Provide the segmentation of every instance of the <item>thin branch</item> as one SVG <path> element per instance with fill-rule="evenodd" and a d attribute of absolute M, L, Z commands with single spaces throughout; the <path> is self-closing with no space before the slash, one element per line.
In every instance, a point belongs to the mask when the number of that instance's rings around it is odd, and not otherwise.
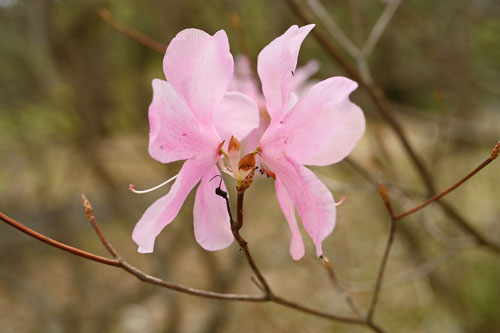
<path fill-rule="evenodd" d="M 100 228 L 94 216 L 93 210 L 87 199 L 82 197 L 86 214 L 104 246 L 117 259 L 110 259 L 98 256 L 69 246 L 51 239 L 32 230 L 0 212 L 0 219 L 8 224 L 33 237 L 54 247 L 71 253 L 81 257 L 101 263 L 121 268 L 132 275 L 138 278 L 140 281 L 161 287 L 200 297 L 223 300 L 233 301 L 256 302 L 271 302 L 285 306 L 298 311 L 311 314 L 323 318 L 348 324 L 360 325 L 364 325 L 370 328 L 376 332 L 383 332 L 381 329 L 372 323 L 367 323 L 358 319 L 339 316 L 310 308 L 283 298 L 272 293 L 267 295 L 252 295 L 238 294 L 220 293 L 196 289 L 169 282 L 147 274 L 126 262 L 113 248 Z"/>
<path fill-rule="evenodd" d="M 121 22 L 112 16 L 108 9 L 100 7 L 102 8 L 97 9 L 97 13 L 102 20 L 126 37 L 154 51 L 159 53 L 164 54 L 166 50 L 166 45 L 149 37 L 130 27 Z"/>
<path fill-rule="evenodd" d="M 272 292 L 270 287 L 268 283 L 258 268 L 253 259 L 248 248 L 248 243 L 243 239 L 239 233 L 240 228 L 243 226 L 243 206 L 244 192 L 242 192 L 237 194 L 237 221 L 235 225 L 231 228 L 234 236 L 238 242 L 242 249 L 244 253 L 248 263 L 252 269 L 258 280 L 264 289 L 267 296 L 272 296 Z"/>
<path fill-rule="evenodd" d="M 327 272 L 330 279 L 334 287 L 340 295 L 348 305 L 354 313 L 358 315 L 358 318 L 365 319 L 365 315 L 362 310 L 358 307 L 347 293 L 343 289 L 340 285 L 338 281 L 332 265 L 327 257 L 323 255 L 320 259 L 323 266 Z"/>
<path fill-rule="evenodd" d="M 0 212 L 0 219 L 11 226 L 30 236 L 43 242 L 49 245 L 78 256 L 108 265 L 117 267 L 121 265 L 119 265 L 118 261 L 99 256 L 76 248 L 70 246 L 52 239 L 37 232 L 23 225 L 15 220 Z"/>
<path fill-rule="evenodd" d="M 243 225 L 243 207 L 244 191 L 238 191 L 237 200 L 237 219 L 235 222 L 232 216 L 229 200 L 227 193 L 222 189 L 220 184 L 216 189 L 216 195 L 221 196 L 225 200 L 228 213 L 229 214 L 231 230 L 236 241 L 237 241 L 244 253 L 247 261 L 258 280 L 262 288 L 265 292 L 265 297 L 271 300 L 272 296 L 272 292 L 270 287 L 268 283 L 258 268 L 248 248 L 248 244 L 244 238 L 240 235 L 239 231 Z"/>
<path fill-rule="evenodd" d="M 391 0 L 387 5 L 382 14 L 377 21 L 375 25 L 371 31 L 362 49 L 363 54 L 367 57 L 370 55 L 383 33 L 386 28 L 390 22 L 394 14 L 400 5 L 403 0 Z"/>
<path fill-rule="evenodd" d="M 345 317 L 340 316 L 317 310 L 307 307 L 303 305 L 286 299 L 275 294 L 272 290 L 264 277 L 256 265 L 252 257 L 248 248 L 248 244 L 239 233 L 239 231 L 243 225 L 243 209 L 244 189 L 237 188 L 238 193 L 237 198 L 237 220 L 233 221 L 228 194 L 222 189 L 220 183 L 215 191 L 216 195 L 220 196 L 225 200 L 230 220 L 231 229 L 236 240 L 245 254 L 247 261 L 257 278 L 257 281 L 253 280 L 256 284 L 258 288 L 264 291 L 264 296 L 266 300 L 275 303 L 303 312 L 328 319 L 355 325 L 361 325 L 366 326 L 376 332 L 383 333 L 384 331 L 370 320 Z"/>
<path fill-rule="evenodd" d="M 92 206 L 84 194 L 82 194 L 82 202 L 86 216 L 89 221 L 106 249 L 115 259 L 120 259 L 120 257 L 116 251 L 113 247 L 109 242 L 100 228 L 95 217 Z"/>
<path fill-rule="evenodd" d="M 460 186 L 482 169 L 494 160 L 490 157 L 477 167 L 466 176 L 455 184 L 449 188 L 440 193 L 435 195 L 419 205 L 411 209 L 399 214 L 395 216 L 395 219 L 398 220 L 403 218 L 416 212 L 425 207 L 431 203 L 446 195 L 454 190 Z"/>
<path fill-rule="evenodd" d="M 253 295 L 227 294 L 201 290 L 184 286 L 177 284 L 168 282 L 158 278 L 149 275 L 132 266 L 125 261 L 116 253 L 117 259 L 110 259 L 98 256 L 94 254 L 80 250 L 54 240 L 38 233 L 30 229 L 18 222 L 0 212 L 0 219 L 15 228 L 53 247 L 66 251 L 78 256 L 101 263 L 121 268 L 135 276 L 140 280 L 144 282 L 175 290 L 184 293 L 207 298 L 256 302 L 262 302 L 266 300 L 263 296 Z M 109 244 L 94 218 L 91 222 L 102 241 Z M 92 209 L 89 203 L 85 210 L 89 209 L 93 217 Z"/>
<path fill-rule="evenodd" d="M 351 14 L 350 16 L 352 25 L 354 42 L 359 46 L 365 45 L 364 44 L 363 19 L 358 0 L 348 0 Z"/>
<path fill-rule="evenodd" d="M 352 318 L 342 317 L 330 314 L 326 312 L 312 309 L 304 306 L 298 303 L 293 302 L 276 295 L 273 295 L 271 301 L 278 304 L 295 309 L 299 311 L 311 314 L 328 319 L 342 322 L 357 325 L 366 325 L 366 322 L 360 319 L 356 319 Z"/>
<path fill-rule="evenodd" d="M 367 315 L 367 319 L 370 323 L 372 321 L 374 312 L 377 304 L 381 288 L 383 278 L 385 270 L 388 260 L 396 229 L 396 222 L 393 209 L 388 197 L 387 192 L 384 185 L 380 183 L 380 194 L 383 200 L 387 210 L 390 216 L 390 227 L 388 240 L 386 245 L 380 267 L 378 273 L 376 281 L 375 287 L 372 298 Z"/>
<path fill-rule="evenodd" d="M 351 41 L 343 32 L 336 23 L 333 19 L 328 13 L 326 9 L 319 0 L 306 0 L 306 3 L 314 14 L 318 17 L 325 26 L 328 31 L 333 38 L 345 49 L 350 56 L 354 58 L 358 58 L 361 53 L 360 49 L 355 45 Z"/>
<path fill-rule="evenodd" d="M 480 245 L 482 245 L 496 253 L 500 253 L 500 246 L 492 242 L 485 237 L 473 227 L 450 206 L 446 203 L 437 199 L 439 199 L 457 188 L 498 157 L 500 149 L 500 140 L 492 150 L 489 158 L 488 158 L 467 175 L 451 187 L 427 200 L 421 204 L 407 211 L 394 216 L 395 221 L 408 216 L 418 211 L 435 201 L 444 209 L 447 214 L 453 218 L 457 225 L 463 229 L 466 232 L 473 236 Z"/>

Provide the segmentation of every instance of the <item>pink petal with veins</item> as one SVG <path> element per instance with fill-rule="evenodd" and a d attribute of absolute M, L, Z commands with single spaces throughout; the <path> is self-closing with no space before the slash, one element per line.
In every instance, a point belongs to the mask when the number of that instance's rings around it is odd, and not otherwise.
<path fill-rule="evenodd" d="M 332 195 L 323 183 L 308 169 L 287 156 L 267 156 L 264 149 L 261 156 L 267 165 L 276 175 L 277 180 L 281 181 L 296 207 L 304 227 L 316 246 L 316 256 L 322 255 L 322 241 L 332 232 L 335 225 L 336 217 L 336 209 L 334 200 Z"/>
<path fill-rule="evenodd" d="M 291 233 L 291 238 L 289 250 L 291 255 L 294 260 L 298 260 L 302 258 L 305 252 L 304 245 L 300 231 L 296 221 L 294 204 L 292 199 L 289 195 L 285 188 L 280 179 L 276 179 L 275 183 L 276 195 L 281 208 L 287 220 Z"/>
<path fill-rule="evenodd" d="M 284 113 L 289 101 L 290 94 L 294 86 L 294 72 L 296 68 L 299 49 L 303 41 L 307 35 L 314 26 L 314 24 L 310 24 L 299 28 L 295 25 L 290 27 L 284 34 L 274 40 L 261 51 L 258 57 L 258 73 L 262 83 L 262 88 L 266 101 L 267 110 L 273 120 L 278 117 L 278 118 Z"/>
<path fill-rule="evenodd" d="M 229 50 L 229 45 L 226 33 L 222 29 L 212 36 L 201 30 L 195 29 L 185 29 L 177 34 L 168 47 L 163 62 L 164 73 L 167 79 L 185 99 L 193 111 L 203 123 L 210 123 L 216 106 L 222 99 L 227 90 L 233 75 L 233 58 Z"/>
<path fill-rule="evenodd" d="M 362 136 L 365 130 L 365 118 L 360 108 L 349 100 L 349 94 L 358 86 L 355 82 L 343 77 L 333 77 L 317 84 L 306 93 L 285 116 L 279 123 L 274 122 L 261 139 L 261 147 L 269 155 L 281 155 L 285 154 L 291 157 L 298 163 L 308 165 L 327 165 L 338 162 L 347 156 L 353 149 Z"/>
<path fill-rule="evenodd" d="M 149 253 L 153 252 L 154 248 L 155 239 L 162 229 L 171 222 L 177 215 L 188 194 L 199 181 L 202 175 L 215 164 L 216 159 L 206 159 L 190 159 L 185 162 L 181 169 L 177 178 L 171 188 L 168 194 L 159 199 L 147 209 L 135 227 L 132 236 L 133 239 L 139 247 L 139 253 Z"/>
<path fill-rule="evenodd" d="M 196 193 L 193 213 L 194 223 L 194 233 L 197 241 L 205 250 L 213 251 L 225 248 L 231 244 L 234 238 L 231 231 L 229 217 L 224 199 L 215 194 L 215 190 L 219 185 L 220 180 L 218 177 L 210 181 L 215 175 L 220 175 L 217 167 L 213 166 L 209 171 L 204 174 Z M 222 190 L 227 191 L 222 181 Z"/>
<path fill-rule="evenodd" d="M 167 163 L 178 160 L 183 160 L 191 158 L 215 153 L 220 142 L 217 134 L 209 127 L 200 123 L 200 122 L 192 113 L 182 97 L 178 95 L 170 83 L 156 78 L 153 82 L 153 99 L 149 109 L 150 136 L 149 147 L 149 152 L 152 157 L 163 163 Z"/>

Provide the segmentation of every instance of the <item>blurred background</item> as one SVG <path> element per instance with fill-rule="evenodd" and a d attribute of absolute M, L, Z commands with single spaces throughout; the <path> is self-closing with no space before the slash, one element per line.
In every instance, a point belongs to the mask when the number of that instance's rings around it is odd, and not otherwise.
<path fill-rule="evenodd" d="M 166 45 L 182 29 L 195 26 L 212 34 L 223 28 L 228 34 L 233 55 L 245 52 L 254 61 L 262 48 L 293 24 L 302 24 L 284 1 L 246 0 L 183 1 L 137 0 L 0 0 L 0 211 L 44 234 L 78 248 L 108 256 L 83 214 L 80 193 L 86 193 L 106 235 L 125 259 L 150 274 L 189 286 L 223 292 L 258 293 L 250 278 L 252 274 L 236 244 L 219 252 L 205 252 L 194 240 L 192 221 L 193 192 L 177 217 L 158 237 L 154 254 L 139 255 L 130 236 L 136 222 L 149 205 L 168 191 L 168 187 L 139 197 L 128 190 L 129 182 L 140 188 L 150 187 L 177 173 L 181 163 L 162 165 L 147 154 L 148 134 L 147 109 L 152 97 L 151 79 L 162 78 L 162 55 L 122 35 L 97 15 L 97 8 L 106 7 L 115 19 Z M 446 189 L 487 158 L 500 135 L 500 4 L 496 0 L 454 1 L 307 0 L 299 3 L 344 58 L 387 95 L 392 111 L 429 170 L 438 189 Z M 194 297 L 143 284 L 126 272 L 76 257 L 31 239 L 5 224 L 0 224 L 0 332 L 369 332 L 366 328 L 327 321 L 272 304 L 231 303 Z M 500 255 L 476 244 L 436 203 L 400 222 L 375 317 L 377 323 L 389 332 L 495 332 L 500 326 Z M 427 198 L 427 190 L 395 134 L 380 117 L 366 91 L 360 88 L 351 97 L 364 109 L 369 129 L 348 162 L 314 169 L 338 200 L 345 194 L 347 200 L 338 209 L 337 229 L 324 243 L 325 254 L 331 259 L 341 285 L 366 310 L 388 235 L 388 215 L 378 194 L 377 180 L 386 183 L 397 212 L 410 208 Z M 244 234 L 259 266 L 277 293 L 319 309 L 348 316 L 353 315 L 330 283 L 305 232 L 306 257 L 295 263 L 288 254 L 289 231 L 269 180 L 259 180 L 246 194 Z M 490 241 L 500 244 L 500 183 L 498 162 L 490 165 L 444 200 Z M 310 34 L 303 45 L 298 66 L 316 58 L 321 66 L 313 80 L 345 74 Z M 366 44 L 382 14 L 388 25 L 367 55 L 354 60 L 349 43 L 359 50 Z"/>

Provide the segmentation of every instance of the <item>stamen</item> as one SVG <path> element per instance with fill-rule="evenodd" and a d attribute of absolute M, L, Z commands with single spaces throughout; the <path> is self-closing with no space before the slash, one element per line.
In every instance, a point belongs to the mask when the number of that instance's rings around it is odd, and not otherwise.
<path fill-rule="evenodd" d="M 335 206 L 339 206 L 344 203 L 344 202 L 346 198 L 345 196 L 342 196 L 339 202 L 335 203 Z"/>
<path fill-rule="evenodd" d="M 176 175 L 162 183 L 156 186 L 146 190 L 137 190 L 135 189 L 133 184 L 130 184 L 129 186 L 129 190 L 137 194 L 142 194 L 154 191 L 154 190 L 158 189 L 174 180 L 178 177 L 179 174 Z"/>
<path fill-rule="evenodd" d="M 218 152 L 220 153 L 218 154 L 221 154 L 229 160 L 230 160 L 230 158 L 228 154 L 223 150 L 225 149 L 220 148 Z"/>

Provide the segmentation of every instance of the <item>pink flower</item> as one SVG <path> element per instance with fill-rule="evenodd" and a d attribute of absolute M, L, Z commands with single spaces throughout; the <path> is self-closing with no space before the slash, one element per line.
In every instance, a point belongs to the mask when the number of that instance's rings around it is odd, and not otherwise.
<path fill-rule="evenodd" d="M 179 160 L 185 161 L 178 175 L 164 183 L 176 179 L 168 194 L 158 200 L 148 208 L 135 227 L 132 237 L 139 247 L 139 253 L 149 253 L 153 251 L 155 239 L 162 229 L 175 218 L 190 191 L 199 183 L 195 199 L 193 215 L 195 237 L 199 244 L 207 250 L 215 250 L 227 247 L 233 240 L 229 219 L 224 200 L 214 194 L 217 182 L 208 183 L 212 177 L 220 174 L 216 166 L 217 162 L 220 158 L 220 149 L 224 140 L 228 141 L 232 135 L 243 138 L 259 125 L 257 105 L 250 98 L 238 92 L 227 92 L 233 73 L 233 58 L 230 52 L 227 36 L 222 30 L 212 36 L 200 30 L 194 29 L 186 29 L 177 34 L 168 47 L 162 64 L 167 81 L 157 79 L 153 80 L 153 99 L 149 109 L 150 133 L 149 152 L 152 157 L 163 163 L 167 163 Z"/>
<path fill-rule="evenodd" d="M 260 139 L 258 156 L 275 177 L 275 186 L 277 198 L 291 230 L 290 252 L 293 259 L 298 260 L 304 255 L 304 245 L 295 216 L 295 207 L 307 232 L 315 244 L 317 257 L 322 254 L 322 242 L 333 230 L 336 220 L 336 206 L 332 195 L 325 185 L 304 165 L 312 165 L 323 166 L 339 162 L 351 152 L 364 133 L 365 127 L 365 120 L 361 109 L 349 100 L 350 93 L 358 87 L 355 82 L 343 77 L 332 77 L 316 84 L 299 99 L 293 96 L 294 77 L 299 49 L 303 41 L 314 25 L 309 25 L 302 27 L 292 26 L 281 36 L 275 39 L 260 52 L 258 59 L 258 73 L 261 80 L 267 111 L 271 119 L 270 124 Z"/>

